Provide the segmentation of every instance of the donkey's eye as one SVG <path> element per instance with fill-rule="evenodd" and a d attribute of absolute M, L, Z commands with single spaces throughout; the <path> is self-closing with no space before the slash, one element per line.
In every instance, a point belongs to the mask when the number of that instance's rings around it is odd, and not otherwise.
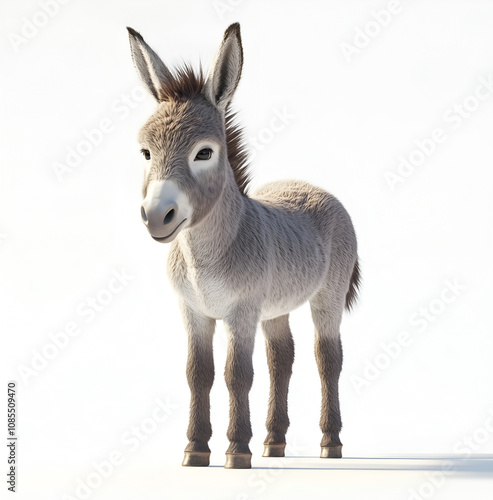
<path fill-rule="evenodd" d="M 198 152 L 194 160 L 194 161 L 201 160 L 209 160 L 212 156 L 213 151 L 209 148 L 204 148 Z"/>
<path fill-rule="evenodd" d="M 151 155 L 149 150 L 145 149 L 142 149 L 141 151 L 143 154 L 146 160 L 150 160 L 151 159 Z"/>

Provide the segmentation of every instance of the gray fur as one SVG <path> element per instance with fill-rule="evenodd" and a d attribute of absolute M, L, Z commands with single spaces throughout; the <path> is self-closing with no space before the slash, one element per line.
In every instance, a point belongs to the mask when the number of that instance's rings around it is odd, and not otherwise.
<path fill-rule="evenodd" d="M 171 243 L 167 267 L 168 277 L 178 297 L 189 342 L 187 376 L 191 392 L 188 456 L 196 457 L 185 465 L 208 465 L 208 458 L 196 458 L 209 452 L 208 442 L 211 435 L 209 393 L 214 377 L 212 338 L 216 320 L 223 320 L 227 334 L 228 346 L 225 376 L 230 396 L 229 456 L 250 457 L 249 442 L 252 436 L 248 397 L 253 378 L 252 356 L 257 325 L 261 323 L 265 338 L 271 380 L 266 445 L 283 445 L 288 426 L 287 401 L 288 388 L 294 356 L 294 347 L 288 320 L 288 313 L 309 300 L 315 327 L 315 352 L 322 383 L 322 405 L 321 420 L 323 456 L 338 456 L 327 449 L 340 446 L 339 433 L 341 426 L 338 392 L 338 381 L 342 363 L 342 350 L 339 331 L 343 310 L 354 302 L 359 279 L 356 236 L 348 213 L 337 199 L 322 189 L 300 181 L 273 182 L 247 196 L 239 182 L 226 127 L 227 108 L 241 75 L 242 53 L 239 24 L 228 28 L 206 83 L 199 76 L 181 75 L 164 78 L 155 94 L 163 96 L 155 112 L 141 130 L 138 140 L 151 154 L 142 191 L 146 198 L 150 182 L 177 186 L 184 201 L 175 203 L 175 217 L 170 224 Z M 198 162 L 189 155 L 202 140 L 212 144 L 212 163 Z M 146 76 L 145 62 L 153 58 L 141 54 L 143 60 L 136 62 L 137 70 Z M 234 466 L 248 466 L 249 458 L 228 462 Z M 140 54 L 147 47 L 138 35 Z M 188 205 L 187 211 L 179 207 L 180 203 Z M 164 207 L 161 216 L 166 214 L 170 207 Z"/>
<path fill-rule="evenodd" d="M 261 324 L 265 339 L 267 358 L 270 376 L 270 384 L 269 405 L 266 426 L 268 433 L 264 445 L 285 444 L 286 433 L 290 423 L 288 415 L 288 391 L 294 357 L 294 344 L 287 315 L 264 321 Z"/>

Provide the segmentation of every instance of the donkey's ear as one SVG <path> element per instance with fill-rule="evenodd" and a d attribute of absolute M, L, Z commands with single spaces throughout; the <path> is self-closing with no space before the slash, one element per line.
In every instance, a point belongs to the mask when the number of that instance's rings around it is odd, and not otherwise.
<path fill-rule="evenodd" d="M 129 27 L 127 27 L 129 34 L 132 58 L 135 66 L 143 82 L 157 101 L 160 101 L 159 92 L 164 82 L 172 77 L 169 70 L 159 57 L 146 43 L 140 33 Z"/>
<path fill-rule="evenodd" d="M 228 27 L 225 33 L 221 44 L 216 54 L 206 82 L 204 90 L 206 96 L 215 106 L 221 110 L 225 110 L 233 95 L 238 85 L 241 75 L 243 63 L 243 53 L 240 32 L 240 26 L 237 22 Z"/>

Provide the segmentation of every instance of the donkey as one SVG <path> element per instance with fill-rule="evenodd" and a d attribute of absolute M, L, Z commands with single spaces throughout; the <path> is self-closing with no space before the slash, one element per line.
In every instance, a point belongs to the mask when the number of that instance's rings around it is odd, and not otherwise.
<path fill-rule="evenodd" d="M 339 330 L 344 306 L 349 310 L 355 301 L 360 280 L 355 232 L 348 213 L 336 198 L 322 189 L 301 181 L 272 182 L 249 195 L 248 188 L 247 154 L 240 129 L 229 107 L 242 74 L 243 54 L 239 23 L 227 27 L 207 78 L 186 64 L 172 72 L 134 29 L 128 28 L 133 61 L 144 84 L 157 101 L 158 107 L 139 133 L 145 167 L 141 216 L 152 238 L 160 243 L 171 243 L 167 264 L 167 275 L 178 297 L 180 309 L 188 339 L 187 378 L 191 393 L 190 416 L 183 466 L 208 466 L 210 458 L 209 440 L 212 434 L 210 418 L 210 391 L 214 380 L 213 339 L 216 320 L 223 320 L 227 338 L 225 377 L 230 399 L 228 437 L 230 444 L 226 452 L 225 468 L 251 468 L 250 440 L 252 436 L 248 398 L 253 379 L 252 357 L 257 326 L 259 322 L 265 338 L 270 377 L 270 391 L 263 457 L 284 457 L 288 425 L 287 397 L 294 356 L 294 344 L 288 320 L 289 312 L 309 300 L 315 329 L 315 351 L 322 388 L 321 431 L 321 458 L 341 458 L 342 452 L 338 383 L 342 364 L 342 349 Z"/>

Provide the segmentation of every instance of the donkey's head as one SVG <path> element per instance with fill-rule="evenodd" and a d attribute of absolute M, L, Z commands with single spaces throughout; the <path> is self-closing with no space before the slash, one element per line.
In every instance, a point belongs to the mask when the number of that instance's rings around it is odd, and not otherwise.
<path fill-rule="evenodd" d="M 232 141 L 238 143 L 238 130 L 231 124 L 227 109 L 240 80 L 243 58 L 239 24 L 233 24 L 226 31 L 207 78 L 203 77 L 202 73 L 195 74 L 189 66 L 184 66 L 173 73 L 168 68 L 135 30 L 128 28 L 132 55 L 135 66 L 145 86 L 158 102 L 157 109 L 140 131 L 139 140 L 145 160 L 144 200 L 141 209 L 142 219 L 152 237 L 159 242 L 171 242 L 183 228 L 198 224 L 209 213 L 221 194 L 230 168 Z M 233 171 L 240 189 L 247 179 L 240 164 Z M 243 161 L 244 153 L 236 147 L 235 155 Z"/>

